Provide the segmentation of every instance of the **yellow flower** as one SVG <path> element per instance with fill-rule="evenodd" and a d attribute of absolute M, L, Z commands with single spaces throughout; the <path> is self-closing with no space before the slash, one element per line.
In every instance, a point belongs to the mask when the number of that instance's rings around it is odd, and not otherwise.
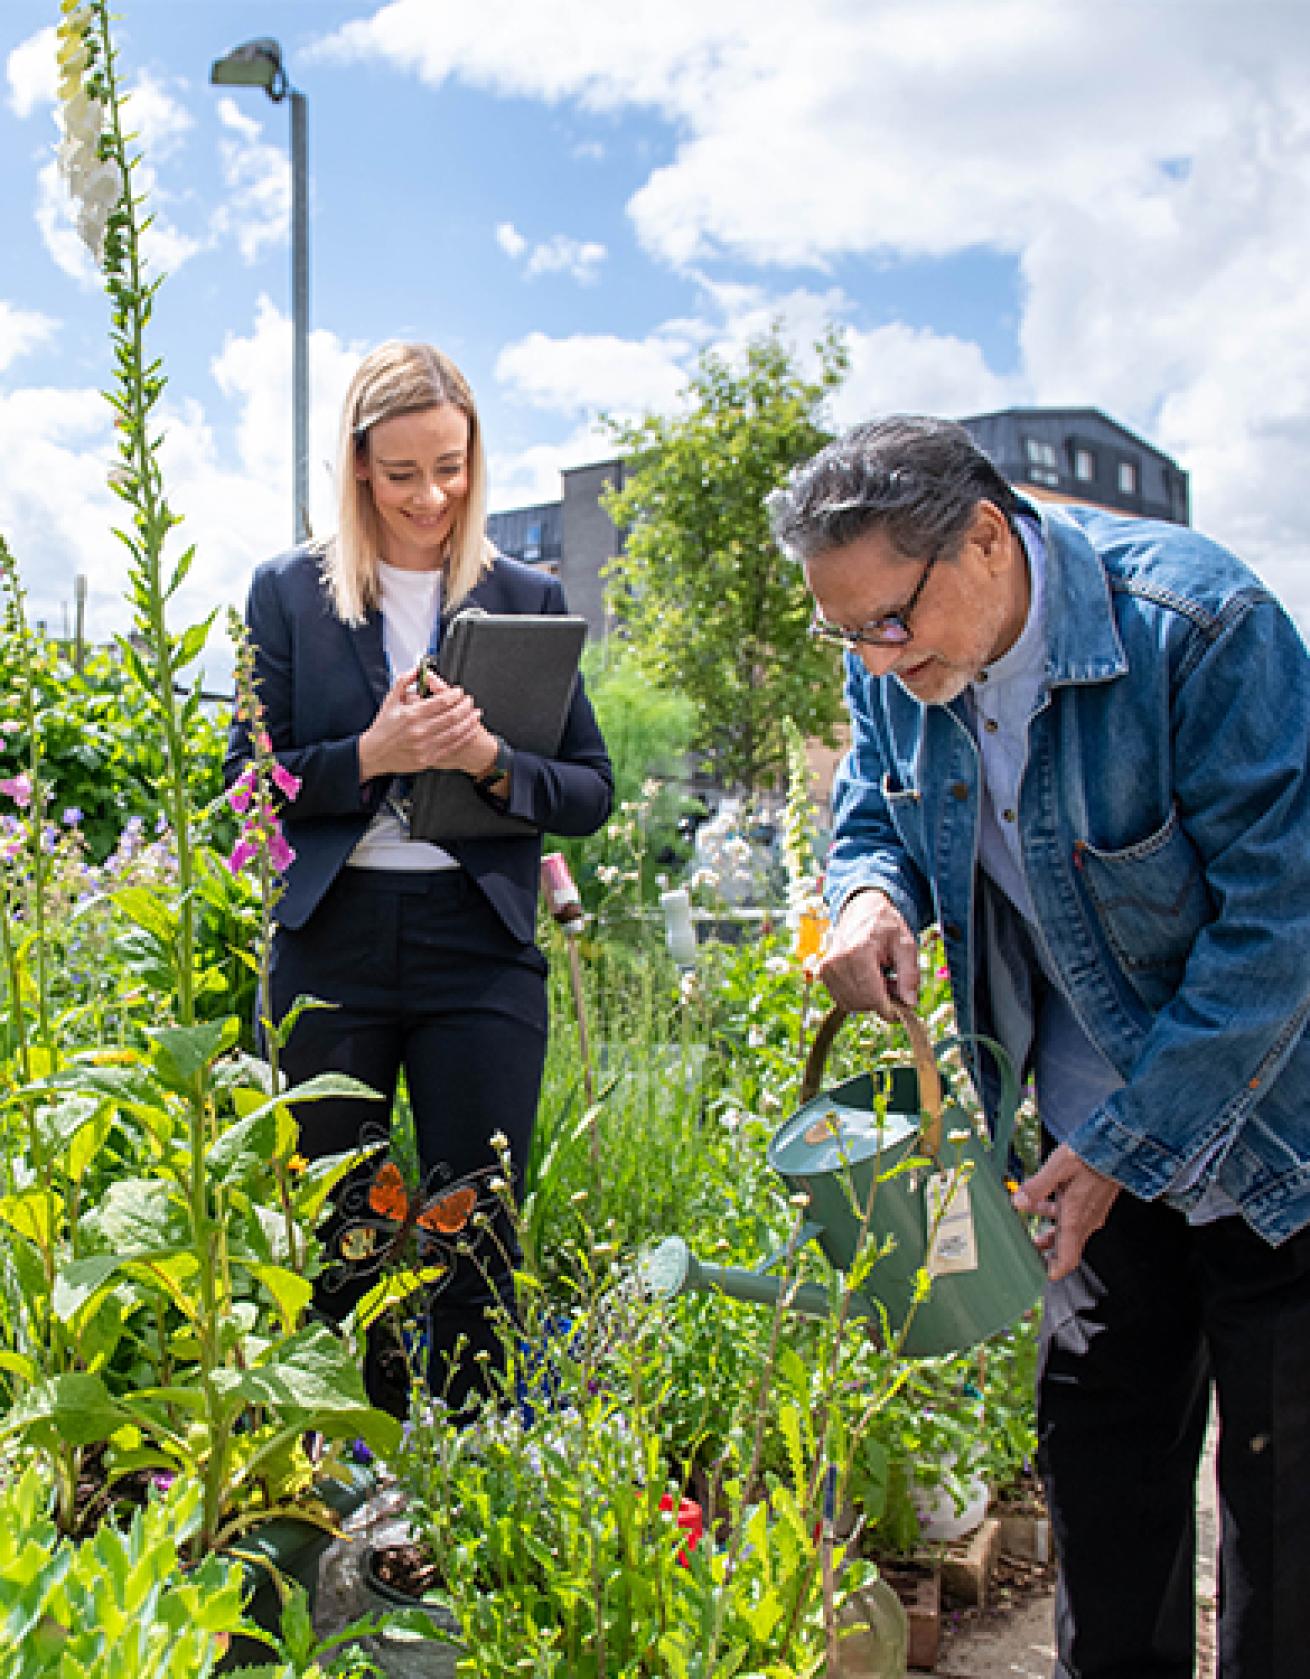
<path fill-rule="evenodd" d="M 309 1164 L 308 1159 L 298 1152 L 291 1154 L 286 1163 L 286 1170 L 293 1174 L 299 1174 L 304 1172 Z"/>

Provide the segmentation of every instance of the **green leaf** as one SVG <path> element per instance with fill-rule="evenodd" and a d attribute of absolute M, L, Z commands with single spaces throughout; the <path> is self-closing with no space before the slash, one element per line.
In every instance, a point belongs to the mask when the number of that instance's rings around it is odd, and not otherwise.
<path fill-rule="evenodd" d="M 52 1432 L 60 1439 L 75 1446 L 90 1445 L 104 1440 L 129 1419 L 98 1376 L 84 1373 L 70 1373 L 39 1383 L 20 1396 L 6 1417 L 0 1420 L 0 1433 L 30 1435 L 35 1431 L 48 1435 Z"/>
<path fill-rule="evenodd" d="M 289 1334 L 295 1330 L 312 1299 L 312 1285 L 307 1279 L 284 1267 L 262 1262 L 243 1261 L 244 1267 L 272 1295 L 280 1314 L 284 1331 Z"/>
<path fill-rule="evenodd" d="M 44 1251 L 53 1247 L 56 1232 L 60 1225 L 63 1208 L 62 1200 L 55 1193 L 35 1188 L 30 1188 L 19 1193 L 0 1198 L 0 1221 Z"/>
<path fill-rule="evenodd" d="M 241 1181 L 253 1165 L 267 1168 L 276 1148 L 278 1132 L 276 1105 L 264 1102 L 226 1129 L 209 1149 L 206 1159 L 209 1170 L 217 1178 Z"/>
<path fill-rule="evenodd" d="M 142 886 L 127 886 L 111 894 L 111 901 L 132 922 L 164 945 L 171 947 L 177 935 L 178 923 L 176 914 L 167 901 L 155 890 Z"/>
<path fill-rule="evenodd" d="M 189 1233 L 186 1209 L 175 1189 L 158 1179 L 134 1179 L 118 1180 L 108 1186 L 101 1204 L 88 1215 L 86 1220 L 108 1249 L 123 1257 L 138 1258 L 148 1255 L 168 1255 L 188 1245 Z"/>
<path fill-rule="evenodd" d="M 103 1254 L 72 1262 L 60 1268 L 56 1276 L 52 1296 L 52 1311 L 58 1320 L 67 1323 L 101 1290 L 107 1280 L 115 1274 L 121 1262 L 118 1254 Z"/>
<path fill-rule="evenodd" d="M 162 1028 L 150 1034 L 153 1047 L 152 1060 L 161 1078 L 169 1087 L 182 1093 L 190 1093 L 200 1072 L 238 1041 L 241 1023 L 232 1016 L 221 1020 L 204 1022 L 191 1026 L 177 1026 Z"/>
<path fill-rule="evenodd" d="M 266 1112 L 274 1112 L 279 1106 L 315 1101 L 339 1096 L 365 1100 L 384 1101 L 384 1097 L 369 1086 L 348 1075 L 337 1073 L 328 1073 L 315 1076 L 270 1099 L 247 1115 L 247 1119 L 254 1119 Z"/>

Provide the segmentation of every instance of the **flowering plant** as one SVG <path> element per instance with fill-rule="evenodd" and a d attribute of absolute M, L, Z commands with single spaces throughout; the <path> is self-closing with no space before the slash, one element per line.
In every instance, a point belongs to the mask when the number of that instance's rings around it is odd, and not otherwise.
<path fill-rule="evenodd" d="M 16 938 L 4 916 L 6 975 L 19 1046 L 4 1064 L 4 1120 L 21 1124 L 17 1145 L 4 1150 L 0 1277 L 18 1279 L 14 1311 L 0 1320 L 0 1390 L 9 1401 L 0 1434 L 44 1455 L 52 1471 L 58 1526 L 73 1529 L 82 1467 L 91 1454 L 112 1481 L 136 1471 L 177 1475 L 199 1488 L 189 1551 L 202 1556 L 278 1512 L 315 1516 L 311 1486 L 361 1436 L 378 1451 L 395 1444 L 397 1424 L 368 1405 L 351 1351 L 324 1326 L 305 1322 L 316 1255 L 312 1233 L 344 1160 L 291 1171 L 298 1132 L 290 1105 L 334 1094 L 372 1095 L 350 1079 L 325 1077 L 284 1092 L 274 1067 L 238 1053 L 239 1021 L 200 1015 L 209 978 L 199 958 L 198 924 L 202 866 L 190 796 L 200 731 L 200 694 L 179 681 L 205 645 L 208 622 L 173 631 L 166 611 L 191 562 L 191 551 L 166 564 L 167 541 L 177 522 L 165 499 L 153 435 L 163 379 L 144 346 L 156 286 L 142 269 L 139 217 L 105 0 L 63 0 L 60 42 L 69 179 L 82 198 L 79 220 L 103 266 L 112 307 L 119 462 L 111 483 L 132 514 L 119 533 L 130 556 L 128 589 L 137 633 L 119 643 L 144 732 L 158 739 L 171 868 L 157 878 L 114 887 L 111 904 L 153 950 L 154 1018 L 127 1022 L 120 1042 L 86 1041 L 87 1020 L 74 1010 L 54 1017 L 43 932 L 50 872 L 41 840 L 46 802 L 33 683 L 23 672 L 29 761 L 15 787 L 29 831 L 26 918 Z M 262 839 L 247 838 L 272 865 L 276 840 L 258 764 L 250 795 Z M 11 559 L 3 550 L 11 640 L 27 646 Z M 315 1461 L 310 1442 L 331 1441 L 330 1461 Z M 106 1151 L 115 1168 L 88 1194 Z"/>

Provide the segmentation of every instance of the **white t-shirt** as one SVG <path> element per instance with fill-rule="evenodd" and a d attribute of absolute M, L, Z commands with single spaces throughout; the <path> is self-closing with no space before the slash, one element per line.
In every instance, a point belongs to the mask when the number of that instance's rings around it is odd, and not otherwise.
<path fill-rule="evenodd" d="M 431 644 L 432 631 L 441 607 L 442 572 L 403 569 L 378 561 L 384 648 L 393 682 L 399 673 L 414 669 Z M 397 811 L 393 799 L 384 802 L 347 860 L 347 866 L 374 869 L 424 871 L 458 867 L 457 860 L 440 846 L 410 839 L 407 826 Z"/>

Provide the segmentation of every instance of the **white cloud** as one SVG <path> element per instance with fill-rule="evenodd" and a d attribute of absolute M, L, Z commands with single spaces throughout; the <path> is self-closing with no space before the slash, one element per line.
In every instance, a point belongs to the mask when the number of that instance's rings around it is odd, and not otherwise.
<path fill-rule="evenodd" d="M 8 367 L 14 360 L 46 343 L 56 331 L 58 323 L 51 318 L 34 311 L 19 309 L 0 299 L 0 372 Z"/>
<path fill-rule="evenodd" d="M 206 409 L 193 399 L 164 402 L 157 415 L 166 495 L 184 523 L 169 540 L 173 554 L 194 543 L 197 559 L 171 610 L 176 625 L 201 617 L 219 603 L 241 604 L 255 564 L 291 544 L 291 323 L 264 297 L 248 333 L 229 335 L 211 367 L 224 402 Z M 107 475 L 116 458 L 112 415 L 102 395 L 94 389 L 27 388 L 0 393 L 0 523 L 16 555 L 29 592 L 32 617 L 60 630 L 78 571 L 89 577 L 88 628 L 100 640 L 125 626 L 126 552 L 111 530 L 125 519 L 125 505 L 107 489 Z M 313 332 L 310 341 L 311 412 L 310 449 L 311 519 L 320 534 L 335 527 L 333 460 L 339 405 L 360 353 L 327 332 Z M 230 665 L 219 633 L 205 667 L 223 672 Z"/>
<path fill-rule="evenodd" d="M 73 576 L 79 572 L 89 578 L 88 623 L 92 635 L 107 635 L 110 624 L 123 622 L 119 597 L 125 573 L 124 548 L 111 534 L 111 525 L 121 520 L 122 506 L 107 489 L 106 474 L 112 459 L 112 428 L 107 404 L 97 390 L 35 387 L 0 392 L 0 455 L 6 466 L 0 477 L 0 522 L 26 584 L 30 620 L 60 634 L 73 600 Z"/>
<path fill-rule="evenodd" d="M 537 330 L 505 346 L 496 361 L 495 376 L 512 394 L 535 407 L 572 415 L 600 410 L 627 416 L 648 409 L 664 411 L 677 405 L 686 382 L 685 362 L 690 345 L 686 341 L 658 336 L 643 341 L 602 334 L 553 338 Z"/>
<path fill-rule="evenodd" d="M 495 234 L 496 242 L 502 251 L 513 260 L 517 260 L 527 249 L 529 243 L 511 222 L 502 222 L 496 225 Z"/>
<path fill-rule="evenodd" d="M 14 47 L 7 56 L 6 72 L 9 89 L 8 104 L 18 118 L 25 118 L 40 106 L 54 102 L 57 95 L 58 78 L 56 29 L 52 26 L 40 30 Z"/>
<path fill-rule="evenodd" d="M 1195 517 L 1305 601 L 1299 462 L 1310 452 L 1310 305 L 1303 279 L 1310 261 L 1310 12 L 1303 3 L 1196 0 L 1189 6 L 1041 0 L 811 0 L 799 28 L 795 12 L 742 0 L 639 0 L 624 8 L 578 0 L 501 0 L 490 16 L 398 0 L 339 30 L 321 50 L 336 57 L 378 57 L 434 86 L 451 77 L 495 93 L 607 112 L 644 107 L 669 123 L 670 146 L 630 193 L 629 214 L 647 252 L 688 274 L 711 274 L 719 262 L 810 266 L 962 258 L 978 247 L 1012 257 L 1019 273 L 1017 370 L 997 376 L 977 346 L 943 330 L 854 322 L 838 294 L 820 292 L 851 325 L 852 376 L 835 406 L 843 419 L 887 405 L 960 412 L 1018 401 L 1102 406 L 1173 452 L 1192 473 Z M 596 406 L 667 405 L 686 357 L 663 339 L 667 327 L 636 341 L 528 336 L 503 351 L 497 374 L 529 401 L 575 414 Z M 756 307 L 743 295 L 711 338 L 728 341 Z"/>
<path fill-rule="evenodd" d="M 211 219 L 211 232 L 218 239 L 234 238 L 241 256 L 248 265 L 257 261 L 267 249 L 285 242 L 289 236 L 291 201 L 291 171 L 286 151 L 264 140 L 262 124 L 243 111 L 231 97 L 223 96 L 218 103 L 219 118 L 227 134 L 219 141 L 219 157 L 223 181 L 231 196 L 216 209 Z"/>
<path fill-rule="evenodd" d="M 580 284 L 591 284 L 597 279 L 599 268 L 608 255 L 605 245 L 595 241 L 581 241 L 563 234 L 554 234 L 547 239 L 531 245 L 524 235 L 510 222 L 502 222 L 495 228 L 495 238 L 501 250 L 514 261 L 523 261 L 524 270 L 529 278 L 555 273 L 567 274 Z"/>
<path fill-rule="evenodd" d="M 990 370 L 977 343 L 896 322 L 867 332 L 851 331 L 845 336 L 851 362 L 848 378 L 829 404 L 834 422 L 841 427 L 857 424 L 881 412 L 915 412 L 959 416 L 1004 407 L 1023 399 L 1024 390 Z"/>
<path fill-rule="evenodd" d="M 260 295 L 253 329 L 246 335 L 228 334 L 211 368 L 222 393 L 237 405 L 236 445 L 240 468 L 248 480 L 270 491 L 284 512 L 262 536 L 268 553 L 281 543 L 284 527 L 290 531 L 292 424 L 292 323 L 266 296 Z M 347 345 L 326 329 L 309 334 L 309 475 L 311 523 L 318 533 L 335 528 L 335 457 L 339 416 L 347 385 L 363 353 L 358 347 Z"/>
<path fill-rule="evenodd" d="M 589 422 L 578 426 L 562 443 L 534 445 L 520 451 L 491 452 L 489 463 L 489 506 L 492 512 L 559 500 L 561 493 L 562 470 L 613 457 L 615 452 L 614 441 L 601 426 Z"/>
<path fill-rule="evenodd" d="M 597 241 L 580 241 L 563 234 L 555 234 L 548 239 L 535 245 L 528 259 L 526 270 L 529 277 L 553 273 L 565 273 L 581 284 L 591 284 L 597 277 L 597 270 L 607 255 L 606 247 Z"/>
<path fill-rule="evenodd" d="M 191 95 L 186 82 L 176 83 L 181 97 L 175 97 L 165 85 L 144 70 L 129 88 L 122 114 L 125 127 L 135 138 L 135 142 L 152 164 L 157 164 L 177 151 L 184 138 L 194 126 L 194 118 L 184 101 Z"/>

